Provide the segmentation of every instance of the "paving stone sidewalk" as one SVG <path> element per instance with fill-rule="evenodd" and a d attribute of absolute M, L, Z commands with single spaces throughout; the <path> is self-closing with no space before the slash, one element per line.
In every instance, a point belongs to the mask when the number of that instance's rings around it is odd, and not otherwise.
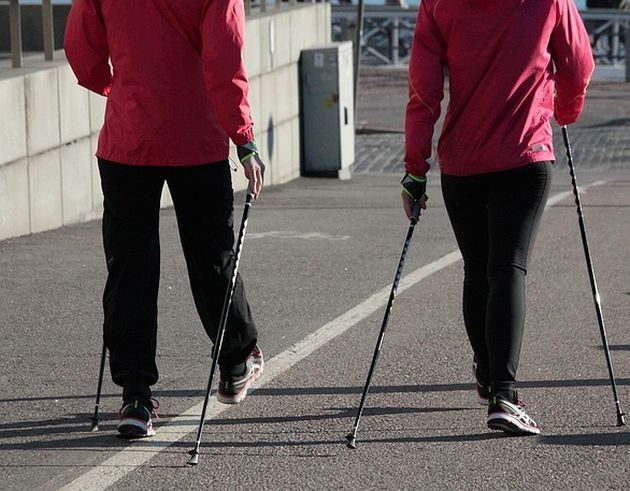
<path fill-rule="evenodd" d="M 400 173 L 402 169 L 404 140 L 403 125 L 407 86 L 405 70 L 372 69 L 362 71 L 360 79 L 359 99 L 357 106 L 358 132 L 356 137 L 355 174 L 386 173 Z M 585 169 L 602 168 L 628 168 L 630 164 L 630 83 L 599 82 L 592 82 L 587 95 L 587 102 L 581 119 L 569 129 L 574 160 L 576 167 Z M 566 155 L 559 127 L 554 124 L 554 144 L 558 166 L 566 166 Z M 436 169 L 435 148 L 441 127 L 438 122 L 434 138 L 434 154 L 430 163 Z"/>

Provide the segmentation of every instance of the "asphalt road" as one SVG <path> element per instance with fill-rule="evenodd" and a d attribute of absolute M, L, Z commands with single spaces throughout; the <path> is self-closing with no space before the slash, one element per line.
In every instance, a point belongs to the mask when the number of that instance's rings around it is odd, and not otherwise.
<path fill-rule="evenodd" d="M 201 489 L 215 487 L 235 489 L 627 489 L 630 473 L 630 432 L 618 427 L 566 167 L 559 164 L 554 174 L 551 206 L 547 208 L 529 270 L 527 326 L 519 372 L 521 394 L 543 431 L 540 437 L 507 438 L 486 428 L 484 407 L 477 405 L 470 368 L 471 357 L 460 315 L 462 264 L 454 257 L 455 243 L 440 195 L 438 175 L 429 180 L 430 209 L 423 215 L 412 240 L 399 293 L 354 450 L 346 449 L 343 436 L 351 430 L 407 226 L 398 202 L 400 171 L 374 168 L 366 173 L 363 158 L 353 180 L 301 179 L 266 190 L 252 210 L 241 266 L 267 361 L 266 373 L 242 406 L 210 409 L 198 467 L 187 467 L 210 364 L 210 347 L 194 311 L 172 210 L 162 211 L 162 271 L 158 365 L 162 376 L 154 391 L 161 405 L 156 437 L 131 444 L 114 436 L 121 394 L 106 375 L 99 433 L 89 433 L 100 354 L 100 298 L 105 272 L 98 221 L 0 242 L 0 489 Z M 578 177 L 622 407 L 630 410 L 630 246 L 630 167 L 608 161 L 578 167 Z M 608 112 L 584 117 L 613 122 L 627 103 L 617 101 Z"/>

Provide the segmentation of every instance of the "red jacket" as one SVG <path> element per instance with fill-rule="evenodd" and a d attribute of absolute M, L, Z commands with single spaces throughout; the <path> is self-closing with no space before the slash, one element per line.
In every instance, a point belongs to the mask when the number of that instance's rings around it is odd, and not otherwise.
<path fill-rule="evenodd" d="M 433 129 L 439 116 L 446 70 L 448 74 L 450 99 L 438 147 L 438 156 L 441 173 L 462 176 L 504 170 L 539 161 L 554 160 L 550 120 L 554 116 L 560 125 L 568 124 L 577 120 L 582 110 L 586 90 L 594 65 L 589 39 L 573 0 L 423 0 L 419 9 L 409 68 L 409 99 L 405 123 L 406 143 L 405 168 L 410 174 L 423 175 L 428 171 Z"/>
<path fill-rule="evenodd" d="M 244 12 L 242 0 L 132 0 L 74 0 L 67 21 L 64 44 L 66 55 L 80 85 L 107 97 L 104 125 L 100 133 L 97 156 L 120 163 L 165 166 L 192 165 L 225 160 L 228 155 L 228 135 L 238 146 L 253 139 L 253 124 L 247 99 L 248 83 L 242 57 L 244 33 Z"/>

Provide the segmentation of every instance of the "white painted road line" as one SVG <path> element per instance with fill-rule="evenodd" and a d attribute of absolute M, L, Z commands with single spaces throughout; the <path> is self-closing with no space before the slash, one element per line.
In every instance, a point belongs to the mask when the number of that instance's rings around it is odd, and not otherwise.
<path fill-rule="evenodd" d="M 147 440 L 142 440 L 133 443 L 61 489 L 66 490 L 98 490 L 107 488 L 172 444 L 197 431 L 199 424 L 190 424 L 191 420 L 200 418 L 203 405 L 202 401 L 157 430 L 157 436 Z M 265 363 L 265 372 L 256 385 L 260 388 L 330 341 L 348 330 L 386 304 L 391 290 L 391 285 L 383 288 L 350 310 L 333 320 Z M 436 272 L 461 259 L 459 251 L 455 251 L 431 263 L 416 270 L 402 278 L 398 290 L 399 294 Z M 207 419 L 213 418 L 229 408 L 212 398 L 209 403 L 207 411 Z M 182 452 L 182 463 L 188 457 Z M 201 459 L 203 463 L 203 443 L 201 449 Z M 195 445 L 191 440 L 191 448 Z"/>
<path fill-rule="evenodd" d="M 320 232 L 307 232 L 285 231 L 267 231 L 265 232 L 252 232 L 247 235 L 248 240 L 264 238 L 287 239 L 310 240 L 343 241 L 351 239 L 349 235 L 332 235 Z"/>
<path fill-rule="evenodd" d="M 573 195 L 573 191 L 567 191 L 565 192 L 559 193 L 549 198 L 546 205 L 546 208 L 553 206 L 568 197 Z M 581 194 L 589 188 L 605 184 L 609 181 L 606 180 L 599 180 L 601 181 L 596 181 L 584 187 L 578 186 L 578 190 Z"/>
<path fill-rule="evenodd" d="M 190 424 L 191 419 L 200 419 L 203 403 L 201 402 L 158 429 L 157 436 L 147 440 L 142 440 L 133 443 L 67 485 L 61 489 L 69 491 L 86 490 L 94 491 L 107 488 L 143 464 L 163 450 L 192 433 L 196 435 L 198 424 Z M 365 300 L 265 363 L 265 372 L 257 384 L 258 388 L 264 386 L 315 351 L 368 317 L 387 303 L 391 289 L 390 284 L 372 295 Z M 399 294 L 435 273 L 460 260 L 461 256 L 460 251 L 454 251 L 431 263 L 412 272 L 401 279 L 398 290 Z M 217 416 L 230 407 L 219 403 L 213 398 L 209 403 L 207 410 L 207 420 Z M 570 191 L 557 194 L 548 199 L 547 208 L 572 195 Z M 583 191 L 590 187 L 604 184 L 608 181 L 598 181 L 579 189 Z M 182 465 L 188 456 L 182 452 Z M 201 458 L 203 466 L 203 443 L 202 441 Z M 189 446 L 194 447 L 192 439 Z"/>

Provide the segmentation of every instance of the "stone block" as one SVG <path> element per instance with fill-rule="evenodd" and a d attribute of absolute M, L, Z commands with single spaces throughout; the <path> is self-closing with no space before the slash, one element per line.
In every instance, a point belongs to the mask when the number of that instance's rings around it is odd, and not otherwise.
<path fill-rule="evenodd" d="M 292 138 L 291 145 L 292 143 L 291 157 L 292 178 L 296 178 L 300 177 L 301 169 L 301 136 L 300 121 L 299 117 L 291 120 L 291 132 Z"/>
<path fill-rule="evenodd" d="M 1 118 L 2 122 L 0 134 L 0 165 L 25 158 L 27 154 L 26 119 L 24 77 L 12 77 L 0 81 L 0 108 L 2 108 Z"/>
<path fill-rule="evenodd" d="M 90 123 L 90 133 L 99 133 L 103 125 L 104 120 L 105 108 L 107 99 L 106 98 L 95 93 L 88 90 L 89 105 Z"/>
<path fill-rule="evenodd" d="M 275 24 L 272 16 L 262 16 L 254 21 L 259 23 L 259 48 L 260 68 L 259 72 L 261 75 L 271 71 L 274 66 L 273 53 L 275 49 Z"/>
<path fill-rule="evenodd" d="M 58 69 L 46 69 L 27 74 L 25 78 L 25 92 L 27 137 L 28 155 L 32 156 L 60 146 L 59 98 L 58 89 Z"/>
<path fill-rule="evenodd" d="M 274 16 L 275 26 L 275 49 L 273 53 L 273 57 L 274 67 L 281 67 L 290 64 L 292 60 L 291 46 L 293 38 L 300 37 L 301 35 L 301 30 L 291 31 L 291 14 L 290 10 L 285 12 L 279 13 Z M 299 36 L 295 34 L 299 32 Z"/>
<path fill-rule="evenodd" d="M 302 8 L 291 10 L 291 28 L 292 32 L 300 32 L 300 36 L 292 36 L 290 45 L 291 47 L 291 59 L 298 60 L 301 52 L 305 48 L 310 47 L 317 43 L 317 22 L 313 22 L 312 16 L 317 14 L 315 8 L 311 6 L 310 8 Z"/>
<path fill-rule="evenodd" d="M 0 240 L 27 234 L 30 232 L 28 177 L 27 159 L 20 159 L 7 164 L 0 166 Z"/>
<path fill-rule="evenodd" d="M 275 108 L 276 119 L 275 123 L 279 124 L 295 117 L 299 114 L 298 87 L 298 69 L 297 64 L 288 64 L 276 69 L 274 73 L 275 94 L 272 94 L 275 98 L 274 104 Z"/>
<path fill-rule="evenodd" d="M 272 127 L 279 123 L 279 116 L 278 111 L 284 97 L 284 93 L 278 85 L 275 71 L 263 74 L 260 78 L 260 86 L 261 102 L 258 126 L 259 130 L 267 130 Z"/>
<path fill-rule="evenodd" d="M 261 94 L 261 80 L 260 76 L 258 76 L 249 79 L 249 88 L 248 99 L 250 103 L 251 109 L 251 115 L 254 122 L 254 127 L 255 133 L 256 135 L 261 125 L 262 119 L 262 110 L 261 103 L 262 99 Z"/>
<path fill-rule="evenodd" d="M 63 208 L 63 225 L 85 221 L 94 217 L 92 206 L 92 163 L 90 138 L 84 138 L 72 144 L 61 147 L 62 204 Z"/>
<path fill-rule="evenodd" d="M 325 3 L 317 4 L 317 16 L 318 20 L 317 25 L 318 29 L 317 38 L 317 43 L 330 43 L 332 40 L 332 33 L 331 10 L 331 4 L 327 2 Z"/>
<path fill-rule="evenodd" d="M 90 132 L 90 120 L 89 99 L 88 90 L 78 85 L 75 77 L 69 65 L 62 65 L 58 67 L 59 93 L 60 125 L 61 141 L 62 144 L 67 143 L 89 136 Z"/>
<path fill-rule="evenodd" d="M 261 74 L 261 64 L 260 19 L 249 19 L 246 21 L 245 36 L 245 41 L 244 58 L 248 77 L 251 79 Z"/>
<path fill-rule="evenodd" d="M 275 153 L 276 155 L 273 161 L 274 184 L 281 184 L 291 180 L 294 173 L 293 168 L 293 159 L 292 152 L 293 148 L 292 141 L 293 138 L 291 121 L 287 121 L 280 124 L 274 128 L 276 135 Z"/>
<path fill-rule="evenodd" d="M 30 199 L 30 214 L 31 232 L 34 233 L 61 227 L 63 223 L 62 196 L 60 153 L 59 147 L 55 149 L 30 157 L 28 162 Z"/>

